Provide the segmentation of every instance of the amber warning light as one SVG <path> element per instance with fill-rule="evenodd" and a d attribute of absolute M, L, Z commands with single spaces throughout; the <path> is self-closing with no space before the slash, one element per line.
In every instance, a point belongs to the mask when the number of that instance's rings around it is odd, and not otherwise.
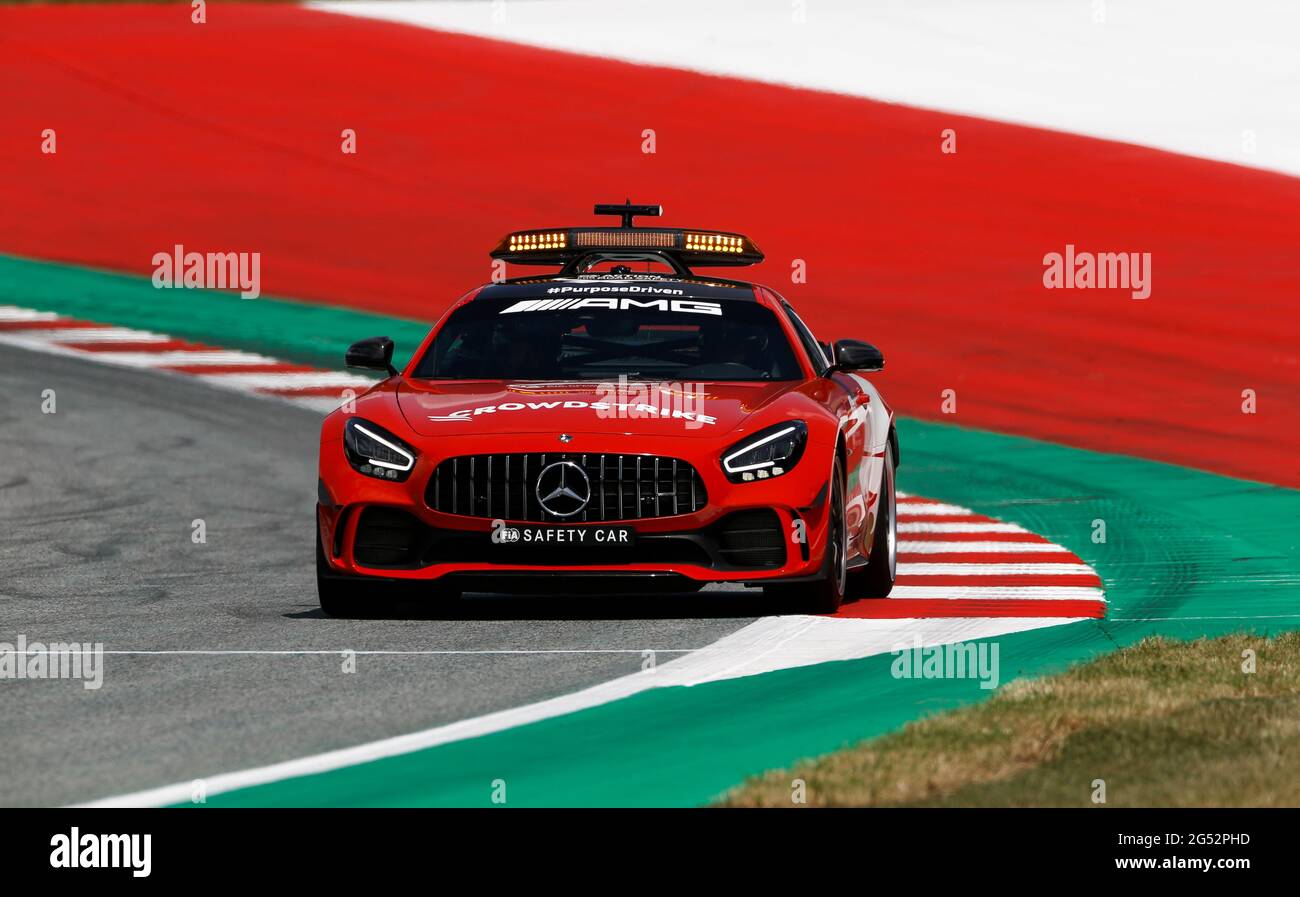
<path fill-rule="evenodd" d="M 638 216 L 658 216 L 663 211 L 660 205 L 596 204 L 595 214 L 620 216 L 622 224 L 616 227 L 580 227 L 533 229 L 508 234 L 491 252 L 491 257 L 518 264 L 541 265 L 558 265 L 570 270 L 604 259 L 661 257 L 686 270 L 687 265 L 710 266 L 740 266 L 756 264 L 764 259 L 763 254 L 748 237 L 738 233 L 709 230 L 634 226 L 633 219 Z"/>

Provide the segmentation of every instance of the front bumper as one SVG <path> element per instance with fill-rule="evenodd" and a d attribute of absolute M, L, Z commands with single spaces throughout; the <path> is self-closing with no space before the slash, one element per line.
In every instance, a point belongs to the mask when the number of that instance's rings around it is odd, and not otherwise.
<path fill-rule="evenodd" d="M 431 506 L 427 488 L 438 463 L 452 454 L 423 453 L 407 482 L 385 482 L 360 475 L 349 466 L 336 439 L 321 443 L 321 475 L 318 505 L 322 545 L 328 565 L 335 574 L 419 581 L 501 576 L 521 581 L 530 575 L 598 577 L 604 574 L 696 584 L 711 582 L 759 582 L 816 576 L 821 570 L 829 512 L 828 486 L 833 448 L 810 443 L 800 464 L 780 480 L 742 484 L 728 482 L 718 464 L 694 463 L 707 488 L 708 504 L 694 513 L 572 526 L 626 526 L 635 531 L 635 545 L 628 549 L 585 550 L 552 545 L 525 550 L 492 542 L 493 520 L 440 512 Z M 583 452 L 625 452 L 632 447 L 625 436 L 583 436 Z M 666 456 L 698 459 L 702 453 L 692 439 L 656 441 L 655 450 Z M 519 437 L 492 437 L 476 444 L 477 452 L 520 451 Z M 534 526 L 538 523 L 505 519 L 508 525 Z M 717 454 L 716 446 L 702 454 Z"/>
<path fill-rule="evenodd" d="M 323 547 L 331 567 L 338 572 L 395 579 L 434 580 L 453 574 L 482 573 L 596 573 L 672 575 L 697 582 L 748 581 L 809 575 L 820 569 L 820 554 L 814 556 L 808 541 L 794 538 L 801 522 L 805 534 L 817 524 L 807 516 L 816 508 L 753 508 L 728 510 L 703 527 L 650 530 L 646 524 L 671 522 L 674 518 L 610 525 L 578 524 L 566 529 L 626 526 L 635 531 L 634 545 L 595 548 L 588 544 L 509 545 L 493 542 L 491 520 L 469 528 L 449 528 L 432 525 L 408 508 L 368 504 L 341 507 L 319 506 Z"/>

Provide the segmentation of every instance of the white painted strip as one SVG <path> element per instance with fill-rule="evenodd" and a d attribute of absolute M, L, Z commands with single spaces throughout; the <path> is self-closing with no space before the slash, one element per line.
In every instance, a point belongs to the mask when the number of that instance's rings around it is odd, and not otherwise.
<path fill-rule="evenodd" d="M 341 395 L 336 397 L 316 396 L 286 396 L 266 394 L 260 394 L 272 398 L 279 399 L 320 414 L 323 416 L 333 411 L 347 400 Z"/>
<path fill-rule="evenodd" d="M 793 3 L 788 0 L 630 0 L 620 3 L 556 0 L 509 4 L 506 16 L 483 2 L 348 2 L 313 3 L 318 8 L 577 53 L 797 86 L 1066 131 L 1300 175 L 1300 117 L 1290 113 L 1300 92 L 1300 4 L 1278 0 L 1145 0 L 1139 3 L 1060 2 L 916 0 L 882 3 L 840 0 Z"/>
<path fill-rule="evenodd" d="M 995 600 L 1034 599 L 1045 600 L 1086 599 L 1105 601 L 1102 588 L 1065 586 L 896 586 L 890 591 L 890 598 L 978 599 Z"/>
<path fill-rule="evenodd" d="M 351 747 L 246 770 L 203 777 L 208 796 L 279 780 L 324 772 L 497 732 L 608 703 L 655 687 L 688 686 L 835 660 L 855 659 L 912 647 L 917 637 L 923 646 L 990 638 L 1021 631 L 1076 622 L 1073 618 L 977 618 L 898 620 L 838 619 L 795 615 L 763 618 L 702 649 L 654 668 L 602 683 L 572 694 L 416 732 Z M 154 806 L 189 802 L 193 780 L 88 802 L 90 807 Z"/>
<path fill-rule="evenodd" d="M 30 338 L 27 331 L 15 331 L 9 332 L 0 330 L 0 343 L 11 345 L 32 351 L 68 357 L 75 357 L 94 361 L 93 354 L 70 348 L 48 340 Z"/>
<path fill-rule="evenodd" d="M 900 502 L 896 505 L 900 521 L 910 516 L 925 515 L 948 516 L 976 516 L 970 509 L 955 505 L 935 502 Z"/>
<path fill-rule="evenodd" d="M 93 353 L 99 362 L 120 366 L 143 368 L 164 368 L 169 366 L 190 365 L 212 366 L 229 365 L 279 364 L 279 360 L 271 357 L 233 350 L 197 351 L 178 350 L 158 352 L 127 352 Z"/>
<path fill-rule="evenodd" d="M 269 389 L 285 389 L 319 387 L 369 387 L 377 381 L 356 375 L 322 370 L 322 371 L 279 373 L 235 373 L 199 375 L 199 379 L 220 386 L 244 390 Z"/>
<path fill-rule="evenodd" d="M 982 532 L 993 533 L 1025 533 L 1029 531 L 1019 525 L 1008 523 L 942 523 L 920 522 L 906 523 L 900 522 L 897 526 L 898 533 L 978 533 Z"/>
<path fill-rule="evenodd" d="M 149 369 L 174 376 L 195 377 L 187 372 L 175 372 L 162 365 L 197 364 L 278 364 L 280 359 L 232 350 L 122 353 L 88 351 L 68 346 L 57 340 L 71 340 L 74 332 L 78 341 L 89 335 L 91 341 L 106 342 L 123 340 L 153 342 L 173 339 L 169 335 L 113 327 L 67 329 L 0 331 L 0 343 L 42 353 L 77 358 L 95 363 Z M 263 374 L 204 375 L 196 378 L 217 386 L 222 386 L 271 400 L 287 402 L 323 415 L 337 408 L 344 398 L 324 396 L 299 397 L 257 392 L 261 388 L 298 388 L 319 386 L 366 388 L 375 381 L 355 375 L 322 370 L 318 372 Z M 18 316 L 22 313 L 41 316 L 40 320 L 51 319 L 52 314 L 5 305 L 4 310 L 13 320 L 29 320 Z"/>
<path fill-rule="evenodd" d="M 725 677 L 714 675 L 684 683 L 690 685 L 721 679 L 755 675 L 780 669 L 837 661 L 850 660 L 892 652 L 902 647 L 912 648 L 914 638 L 920 638 L 923 645 L 936 645 L 999 637 L 1010 633 L 1052 626 L 1052 618 L 922 618 L 887 620 L 819 617 L 812 617 L 810 625 L 799 628 L 798 638 L 781 640 L 781 644 L 760 655 L 754 655 L 744 664 L 733 664 Z M 686 661 L 689 657 L 663 665 L 661 669 Z M 1076 618 L 1062 618 L 1061 623 L 1077 622 Z M 1009 619 L 1013 621 L 1009 626 L 1000 621 Z"/>
<path fill-rule="evenodd" d="M 0 305 L 0 322 L 12 322 L 56 320 L 59 316 L 53 312 L 40 311 L 9 305 Z"/>
<path fill-rule="evenodd" d="M 1055 553 L 1073 554 L 1067 549 L 1054 543 L 1044 542 L 976 541 L 967 542 L 961 541 L 914 541 L 900 540 L 898 549 L 900 553 L 914 553 L 925 554 L 948 553 Z"/>
<path fill-rule="evenodd" d="M 1094 569 L 1085 564 L 1064 561 L 1057 563 L 900 563 L 896 566 L 898 577 L 921 575 L 953 575 L 976 576 L 1015 575 L 1070 575 L 1095 574 Z"/>
<path fill-rule="evenodd" d="M 89 327 L 87 328 L 54 328 L 47 330 L 30 330 L 25 332 L 28 338 L 46 340 L 65 344 L 80 343 L 152 342 L 163 342 L 173 339 L 169 336 L 148 331 L 116 327 Z"/>

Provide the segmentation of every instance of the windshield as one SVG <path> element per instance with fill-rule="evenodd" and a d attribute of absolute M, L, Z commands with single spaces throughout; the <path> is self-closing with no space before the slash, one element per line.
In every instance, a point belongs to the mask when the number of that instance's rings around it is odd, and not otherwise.
<path fill-rule="evenodd" d="M 791 348 L 773 312 L 751 301 L 704 302 L 695 300 L 647 302 L 648 308 L 626 300 L 586 299 L 580 308 L 534 310 L 548 300 L 476 299 L 454 311 L 416 367 L 415 377 L 432 379 L 593 380 L 614 379 L 740 381 L 793 380 L 802 376 Z M 624 307 L 589 307 L 594 301 Z"/>

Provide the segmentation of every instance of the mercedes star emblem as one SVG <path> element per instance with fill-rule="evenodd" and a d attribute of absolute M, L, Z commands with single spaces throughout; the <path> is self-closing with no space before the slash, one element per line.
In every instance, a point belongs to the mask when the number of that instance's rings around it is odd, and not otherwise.
<path fill-rule="evenodd" d="M 550 464 L 541 471 L 536 482 L 536 495 L 542 508 L 556 517 L 570 517 L 582 511 L 591 499 L 591 486 L 589 478 L 581 466 L 571 461 L 561 461 Z"/>

